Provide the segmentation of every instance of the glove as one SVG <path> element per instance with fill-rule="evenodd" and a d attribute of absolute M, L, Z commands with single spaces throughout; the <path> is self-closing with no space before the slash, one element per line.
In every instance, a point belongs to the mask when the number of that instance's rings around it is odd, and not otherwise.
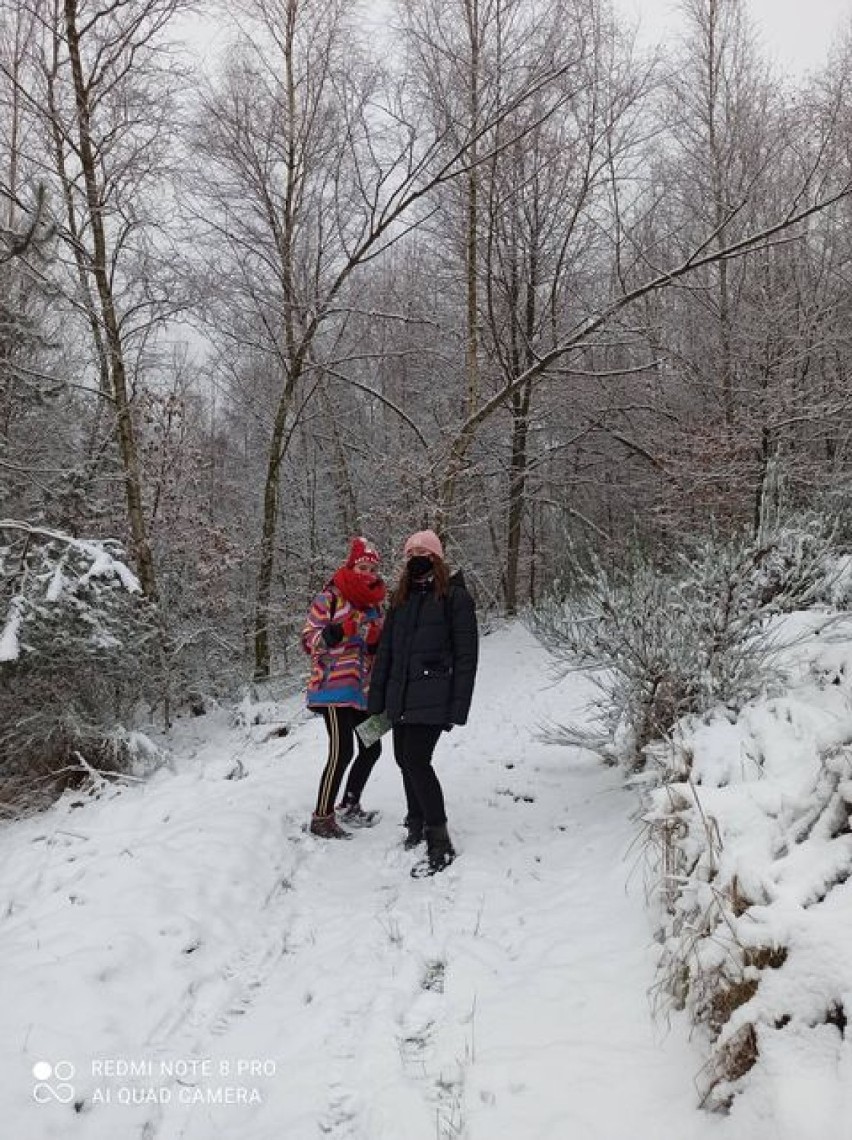
<path fill-rule="evenodd" d="M 366 645 L 371 648 L 377 645 L 381 635 L 381 625 L 377 622 L 372 622 L 367 626 L 366 637 Z"/>
<path fill-rule="evenodd" d="M 331 623 L 324 628 L 321 635 L 327 646 L 330 648 L 337 646 L 343 639 L 344 635 L 344 629 L 342 623 Z"/>
<path fill-rule="evenodd" d="M 359 630 L 359 622 L 355 617 L 350 615 L 342 622 L 342 631 L 344 636 L 348 638 L 356 635 Z"/>

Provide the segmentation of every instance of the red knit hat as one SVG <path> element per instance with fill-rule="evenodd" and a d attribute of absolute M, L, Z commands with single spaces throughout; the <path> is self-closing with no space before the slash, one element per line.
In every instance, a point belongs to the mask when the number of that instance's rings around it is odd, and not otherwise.
<path fill-rule="evenodd" d="M 437 534 L 431 528 L 412 534 L 406 541 L 404 549 L 404 557 L 408 557 L 413 548 L 419 547 L 434 555 L 440 559 L 444 558 L 443 546 Z"/>
<path fill-rule="evenodd" d="M 380 563 L 380 556 L 376 549 L 370 544 L 366 538 L 362 536 L 358 536 L 351 540 L 349 551 L 345 564 L 347 568 L 353 568 L 358 562 L 368 562 L 376 564 Z"/>

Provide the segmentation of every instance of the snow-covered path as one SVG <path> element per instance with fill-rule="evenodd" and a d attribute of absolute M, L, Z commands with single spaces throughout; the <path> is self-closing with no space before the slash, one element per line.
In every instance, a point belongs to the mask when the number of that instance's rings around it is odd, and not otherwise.
<path fill-rule="evenodd" d="M 588 694 L 581 677 L 551 685 L 545 655 L 521 626 L 485 637 L 472 722 L 442 739 L 437 756 L 459 861 L 442 876 L 414 882 L 407 873 L 414 857 L 400 848 L 401 787 L 387 748 L 364 799 L 384 812 L 381 824 L 346 843 L 322 843 L 304 833 L 324 748 L 322 724 L 309 720 L 288 737 L 268 739 L 269 729 L 211 728 L 210 718 L 183 726 L 183 758 L 144 786 L 75 808 L 70 798 L 48 815 L 13 826 L 0 837 L 0 930 L 4 1133 L 21 1140 L 80 1137 L 84 1140 L 451 1140 L 641 1140 L 731 1138 L 730 1123 L 698 1113 L 693 1079 L 701 1061 L 679 1023 L 668 1033 L 649 1016 L 654 954 L 631 812 L 636 803 L 619 776 L 585 755 L 534 740 L 541 718 L 580 709 Z M 239 758 L 247 778 L 229 779 Z"/>

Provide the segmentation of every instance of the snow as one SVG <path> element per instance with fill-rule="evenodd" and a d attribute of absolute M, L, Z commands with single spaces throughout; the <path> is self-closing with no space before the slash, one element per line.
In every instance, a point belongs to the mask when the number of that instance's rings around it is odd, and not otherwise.
<path fill-rule="evenodd" d="M 114 575 L 119 579 L 123 587 L 130 593 L 141 593 L 141 586 L 135 574 L 119 559 L 113 557 L 100 543 L 78 540 L 74 545 L 92 559 L 91 565 L 85 574 L 81 575 L 80 582 L 85 583 L 94 578 L 100 577 L 109 579 Z"/>
<path fill-rule="evenodd" d="M 55 603 L 61 596 L 66 583 L 62 561 L 58 562 L 52 575 L 45 596 L 46 601 L 50 603 Z"/>
<path fill-rule="evenodd" d="M 758 1061 L 743 1079 L 719 1086 L 721 1094 L 734 1093 L 730 1120 L 747 1134 L 770 1118 L 778 1138 L 846 1138 L 852 1134 L 852 1051 L 844 1027 L 852 1001 L 852 837 L 850 825 L 852 758 L 852 706 L 846 666 L 852 641 L 852 621 L 846 614 L 826 622 L 813 613 L 784 619 L 788 677 L 784 693 L 749 701 L 737 716 L 714 714 L 704 720 L 685 718 L 672 745 L 653 748 L 654 758 L 683 777 L 652 794 L 648 820 L 669 824 L 675 850 L 669 861 L 681 870 L 670 884 L 675 896 L 661 922 L 672 973 L 683 967 L 696 982 L 686 1002 L 700 1016 L 709 977 L 716 992 L 744 980 L 758 983 L 733 1009 L 713 1047 L 716 1057 L 750 1027 L 757 1043 Z M 752 961 L 769 955 L 772 963 L 756 968 Z"/>
<path fill-rule="evenodd" d="M 3 1134 L 26 1140 L 454 1140 L 810 1140 L 847 1140 L 850 1058 L 829 1025 L 770 1040 L 761 1072 L 728 1119 L 698 1111 L 696 1079 L 707 1054 L 679 1013 L 668 1023 L 652 1016 L 659 953 L 641 871 L 639 800 L 616 769 L 604 767 L 589 752 L 543 743 L 537 734 L 544 721 L 581 721 L 595 687 L 582 673 L 554 682 L 546 655 L 525 629 L 514 624 L 483 637 L 481 666 L 470 723 L 442 738 L 436 755 L 459 859 L 445 874 L 415 882 L 408 873 L 416 855 L 401 849 L 401 783 L 387 745 L 363 799 L 383 820 L 345 844 L 319 841 L 305 832 L 324 755 L 324 727 L 292 701 L 273 710 L 292 730 L 282 738 L 244 711 L 234 725 L 223 710 L 180 723 L 172 738 L 173 760 L 147 780 L 122 787 L 100 784 L 98 795 L 70 792 L 46 814 L 9 825 L 0 835 L 0 988 Z M 848 903 L 833 891 L 818 928 L 796 925 L 800 870 L 792 859 L 781 876 L 769 874 L 773 835 L 755 839 L 760 882 L 789 901 L 772 920 L 812 944 L 850 924 Z M 800 708 L 779 762 L 783 779 L 768 808 L 783 812 L 793 791 L 815 771 L 796 772 L 811 725 Z M 742 796 L 742 826 L 767 816 L 767 804 Z M 745 731 L 721 736 L 727 754 L 753 744 Z M 778 747 L 769 719 L 761 748 Z M 731 793 L 708 778 L 707 794 Z"/>
<path fill-rule="evenodd" d="M 0 633 L 0 663 L 16 661 L 20 654 L 19 634 L 23 615 L 23 604 L 20 596 L 12 599 L 3 629 Z"/>
<path fill-rule="evenodd" d="M 83 554 L 90 561 L 87 569 L 79 576 L 77 584 L 84 586 L 96 578 L 117 578 L 122 587 L 129 593 L 141 593 L 141 587 L 137 578 L 124 563 L 110 554 L 100 542 L 72 539 L 53 531 L 24 527 L 33 533 L 62 543 L 70 550 Z M 28 603 L 24 595 L 13 597 L 0 633 L 0 664 L 17 661 L 21 653 L 20 635 Z M 66 558 L 64 554 L 51 571 L 44 590 L 44 600 L 50 605 L 55 605 L 61 601 L 66 588 L 72 580 L 65 574 Z M 97 648 L 108 649 L 120 646 L 120 642 L 106 630 L 95 628 L 91 643 Z M 96 616 L 87 615 L 89 621 L 96 622 Z"/>

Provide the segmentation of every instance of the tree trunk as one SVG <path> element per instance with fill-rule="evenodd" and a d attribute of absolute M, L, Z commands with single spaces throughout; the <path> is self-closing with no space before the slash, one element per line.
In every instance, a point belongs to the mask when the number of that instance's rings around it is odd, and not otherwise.
<path fill-rule="evenodd" d="M 350 473 L 344 445 L 335 413 L 333 404 L 324 381 L 320 385 L 320 399 L 332 437 L 333 457 L 331 476 L 337 498 L 344 535 L 350 537 L 358 533 L 361 529 L 356 491 Z"/>
<path fill-rule="evenodd" d="M 469 130 L 473 141 L 470 148 L 470 166 L 467 177 L 466 230 L 466 308 L 467 312 L 466 345 L 466 364 L 468 399 L 468 415 L 474 414 L 479 400 L 479 355 L 478 330 L 479 310 L 477 265 L 478 243 L 478 186 L 477 145 L 476 140 L 480 120 L 479 99 L 480 37 L 478 0 L 466 0 L 465 4 L 470 46 L 470 73 Z"/>
<path fill-rule="evenodd" d="M 526 484 L 527 480 L 529 419 L 533 385 L 529 383 L 511 394 L 512 432 L 508 503 L 505 606 L 507 614 L 514 615 L 517 611 L 522 525 L 526 507 Z M 527 278 L 524 284 L 524 307 L 521 313 L 521 294 L 516 258 L 512 260 L 513 289 L 512 294 L 515 311 L 512 321 L 512 346 L 511 355 L 513 376 L 518 376 L 535 361 L 531 349 L 535 334 L 537 317 L 536 304 L 536 292 L 538 269 L 537 247 L 538 227 L 534 224 L 529 239 L 529 262 Z M 532 218 L 539 217 L 534 197 Z M 523 341 L 522 345 L 516 330 L 523 328 Z"/>
<path fill-rule="evenodd" d="M 254 617 L 254 676 L 257 681 L 267 678 L 271 670 L 271 656 L 269 636 L 272 585 L 275 559 L 275 544 L 277 539 L 281 465 L 285 447 L 285 431 L 295 380 L 292 374 L 288 377 L 276 414 L 268 455 L 267 471 L 264 487 L 262 528 L 256 589 Z"/>
<path fill-rule="evenodd" d="M 512 431 L 508 512 L 505 603 L 507 616 L 517 613 L 519 571 L 522 525 L 526 502 L 527 451 L 529 412 L 532 386 L 528 385 L 512 396 Z"/>
<path fill-rule="evenodd" d="M 297 79 L 295 67 L 297 22 L 299 13 L 298 0 L 287 0 L 283 46 L 288 124 L 289 128 L 286 163 L 286 179 L 280 255 L 280 283 L 282 288 L 284 341 L 285 345 L 284 382 L 276 413 L 269 449 L 263 500 L 263 514 L 254 613 L 254 676 L 257 681 L 267 678 L 272 670 L 269 632 L 280 492 L 280 472 L 286 446 L 285 430 L 293 395 L 317 326 L 316 316 L 298 342 L 296 327 L 297 297 L 295 281 L 295 252 L 294 248 L 295 216 L 299 180 L 297 144 Z"/>
<path fill-rule="evenodd" d="M 111 385 L 117 420 L 117 434 L 124 475 L 126 501 L 136 567 L 143 592 L 151 599 L 157 599 L 157 585 L 153 556 L 148 539 L 144 511 L 139 460 L 131 409 L 122 339 L 107 266 L 107 243 L 97 179 L 97 164 L 91 136 L 90 90 L 84 78 L 77 20 L 77 0 L 65 0 L 64 11 L 67 45 L 72 72 L 78 131 L 79 155 L 84 178 L 94 251 L 94 261 L 90 268 L 95 280 L 107 352 Z"/>

